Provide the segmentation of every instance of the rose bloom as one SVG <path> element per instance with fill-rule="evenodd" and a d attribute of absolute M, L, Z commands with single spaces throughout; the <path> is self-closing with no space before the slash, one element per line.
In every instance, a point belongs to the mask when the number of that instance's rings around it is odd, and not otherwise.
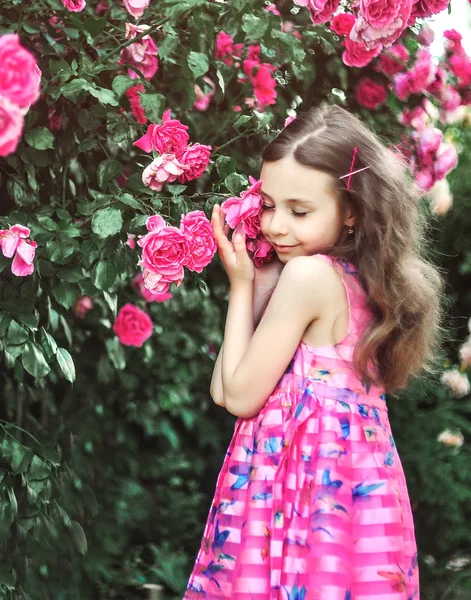
<path fill-rule="evenodd" d="M 73 313 L 79 318 L 83 319 L 86 315 L 88 311 L 92 309 L 94 305 L 94 302 L 92 298 L 87 296 L 81 296 L 77 301 L 72 309 Z"/>
<path fill-rule="evenodd" d="M 343 43 L 345 50 L 342 55 L 342 61 L 348 66 L 359 67 L 363 67 L 369 64 L 381 51 L 381 45 L 368 51 L 365 47 L 363 43 L 358 43 L 349 38 L 346 38 Z"/>
<path fill-rule="evenodd" d="M 471 84 L 471 62 L 467 56 L 462 56 L 456 54 L 449 58 L 450 68 L 454 75 L 458 78 L 460 85 L 467 86 Z"/>
<path fill-rule="evenodd" d="M 460 347 L 460 349 L 459 353 L 460 359 L 467 367 L 471 366 L 471 339 L 467 338 L 469 339 Z"/>
<path fill-rule="evenodd" d="M 330 29 L 336 34 L 341 36 L 345 36 L 349 35 L 354 24 L 356 19 L 352 13 L 341 13 L 334 16 L 330 24 Z"/>
<path fill-rule="evenodd" d="M 145 152 L 150 152 L 154 149 L 161 154 L 167 153 L 174 154 L 178 157 L 187 147 L 189 138 L 187 131 L 188 127 L 176 119 L 171 119 L 171 110 L 169 109 L 163 113 L 161 125 L 155 124 L 149 125 L 146 134 L 140 138 L 133 144 Z"/>
<path fill-rule="evenodd" d="M 406 27 L 411 13 L 411 6 L 412 0 L 399 0 L 392 2 L 385 0 L 361 0 L 360 5 L 360 14 L 350 34 L 350 38 L 355 41 L 363 43 L 368 50 L 375 48 L 379 45 L 386 46 L 390 46 L 399 37 Z"/>
<path fill-rule="evenodd" d="M 257 72 L 252 79 L 252 84 L 254 87 L 254 94 L 261 107 L 262 106 L 268 106 L 276 103 L 277 93 L 275 89 L 276 85 L 276 81 L 272 77 L 270 72 L 272 65 L 269 69 L 264 63 L 259 65 Z"/>
<path fill-rule="evenodd" d="M 411 19 L 415 20 L 417 18 L 426 18 L 439 13 L 445 10 L 448 6 L 450 0 L 414 0 L 412 10 Z"/>
<path fill-rule="evenodd" d="M 440 433 L 436 440 L 446 445 L 459 448 L 463 445 L 464 441 L 464 437 L 460 431 L 456 432 L 453 432 L 447 429 Z"/>
<path fill-rule="evenodd" d="M 381 71 L 390 76 L 397 74 L 405 69 L 409 54 L 406 48 L 402 44 L 398 43 L 385 50 L 381 55 L 379 59 L 379 66 Z"/>
<path fill-rule="evenodd" d="M 428 127 L 420 133 L 418 140 L 417 154 L 420 159 L 421 164 L 425 166 L 430 166 L 434 160 L 443 138 L 443 133 L 439 129 L 432 127 Z"/>
<path fill-rule="evenodd" d="M 165 277 L 160 274 L 151 272 L 146 269 L 142 270 L 142 278 L 145 288 L 153 294 L 162 294 L 167 293 L 169 289 L 172 282 L 171 280 L 167 280 Z M 178 288 L 179 284 L 180 285 L 184 275 L 178 280 L 175 282 Z"/>
<path fill-rule="evenodd" d="M 419 43 L 423 45 L 428 47 L 433 43 L 435 36 L 434 32 L 427 23 L 422 23 L 418 38 Z"/>
<path fill-rule="evenodd" d="M 271 12 L 274 14 L 278 16 L 280 16 L 280 13 L 275 4 L 272 3 L 264 7 L 267 12 Z"/>
<path fill-rule="evenodd" d="M 155 293 L 148 289 L 145 285 L 142 273 L 139 273 L 132 281 L 132 285 L 141 295 L 143 299 L 147 302 L 156 302 L 161 303 L 166 301 L 172 298 L 172 294 L 167 292 L 161 293 Z"/>
<path fill-rule="evenodd" d="M 454 368 L 454 369 L 445 371 L 442 375 L 441 381 L 454 397 L 461 398 L 469 394 L 470 390 L 470 383 L 468 378 L 465 374 L 460 372 L 458 369 Z"/>
<path fill-rule="evenodd" d="M 247 248 L 252 254 L 252 259 L 256 267 L 261 267 L 262 265 L 271 261 L 273 257 L 274 253 L 274 248 L 262 234 L 254 240 L 249 239 L 246 243 Z"/>
<path fill-rule="evenodd" d="M 314 24 L 324 23 L 330 20 L 338 8 L 341 0 L 294 0 L 294 3 L 300 6 L 307 7 L 310 13 L 311 19 Z"/>
<path fill-rule="evenodd" d="M 40 85 L 41 73 L 32 54 L 20 44 L 19 36 L 15 34 L 5 34 L 0 37 L 0 94 L 21 108 L 26 108 L 33 104 L 38 99 L 40 92 Z"/>
<path fill-rule="evenodd" d="M 164 225 L 156 227 L 140 238 L 137 243 L 143 250 L 141 259 L 138 263 L 138 266 L 142 266 L 145 270 L 155 274 L 167 282 L 177 282 L 177 285 L 181 282 L 184 276 L 184 271 L 183 266 L 188 260 L 188 243 L 185 235 L 179 228 Z M 146 287 L 150 288 L 146 281 Z"/>
<path fill-rule="evenodd" d="M 203 79 L 211 88 L 209 92 L 205 94 L 199 85 L 195 84 L 194 89 L 195 89 L 196 99 L 193 106 L 198 110 L 203 111 L 207 110 L 211 100 L 214 95 L 216 90 L 216 86 L 214 82 L 208 77 L 204 77 Z"/>
<path fill-rule="evenodd" d="M 454 89 L 451 85 L 446 85 L 442 90 L 439 97 L 442 107 L 445 111 L 452 111 L 458 108 L 461 104 L 461 96 L 458 91 Z"/>
<path fill-rule="evenodd" d="M 141 71 L 145 79 L 149 80 L 154 76 L 158 69 L 158 50 L 154 41 L 149 35 L 145 35 L 144 37 L 124 48 L 121 53 L 121 63 L 127 62 L 132 64 Z M 137 26 L 130 23 L 126 23 L 126 39 L 129 40 L 146 31 L 150 27 L 146 25 Z M 128 76 L 134 79 L 139 77 L 134 70 L 128 68 Z"/>
<path fill-rule="evenodd" d="M 431 205 L 432 212 L 437 216 L 443 216 L 452 208 L 453 201 L 448 182 L 444 177 L 444 179 L 437 181 L 430 190 L 427 195 Z"/>
<path fill-rule="evenodd" d="M 430 190 L 433 186 L 435 182 L 433 175 L 429 168 L 425 168 L 415 172 L 414 176 L 415 182 L 419 188 L 425 191 Z"/>
<path fill-rule="evenodd" d="M 84 0 L 62 0 L 63 5 L 70 11 L 73 12 L 78 12 L 82 11 L 85 7 L 86 5 L 86 1 Z"/>
<path fill-rule="evenodd" d="M 230 66 L 233 64 L 233 60 L 232 56 L 241 57 L 244 46 L 244 43 L 233 44 L 233 40 L 231 36 L 225 32 L 221 30 L 218 34 L 216 38 L 216 43 L 215 58 L 221 60 L 226 64 Z"/>
<path fill-rule="evenodd" d="M 428 114 L 422 106 L 418 106 L 413 109 L 406 109 L 400 114 L 398 119 L 403 125 L 411 127 L 418 131 L 423 131 L 426 127 L 430 120 Z"/>
<path fill-rule="evenodd" d="M 379 84 L 367 77 L 363 77 L 358 83 L 355 89 L 355 98 L 360 105 L 371 110 L 373 110 L 377 108 L 385 102 L 387 97 L 387 93 L 386 89 L 383 85 Z"/>
<path fill-rule="evenodd" d="M 153 328 L 152 322 L 148 314 L 137 307 L 128 303 L 123 306 L 119 311 L 113 326 L 113 330 L 122 344 L 130 346 L 141 347 L 143 343 L 151 336 Z"/>
<path fill-rule="evenodd" d="M 454 146 L 447 144 L 441 144 L 440 148 L 438 149 L 436 159 L 433 167 L 434 171 L 434 175 L 437 180 L 443 179 L 448 173 L 456 167 L 458 158 L 457 152 Z"/>
<path fill-rule="evenodd" d="M 34 265 L 33 263 L 37 246 L 36 242 L 29 239 L 30 228 L 17 224 L 5 230 L 0 230 L 0 248 L 3 254 L 7 258 L 14 257 L 11 268 L 12 273 L 16 276 L 26 276 L 32 274 L 34 270 Z"/>
<path fill-rule="evenodd" d="M 139 19 L 143 14 L 145 9 L 148 7 L 150 0 L 123 0 L 126 9 L 135 19 Z"/>
<path fill-rule="evenodd" d="M 259 217 L 261 208 L 263 201 L 259 192 L 262 184 L 262 181 L 249 177 L 251 185 L 248 189 L 241 193 L 240 197 L 232 197 L 221 204 L 221 208 L 225 216 L 226 221 L 233 230 L 240 224 L 247 221 L 249 225 L 243 232 L 250 237 L 255 238 L 260 231 L 254 231 L 253 223 L 249 220 Z"/>
<path fill-rule="evenodd" d="M 181 216 L 180 230 L 187 236 L 188 252 L 188 256 L 184 266 L 190 270 L 200 273 L 212 260 L 217 250 L 217 245 L 214 238 L 214 233 L 211 223 L 202 210 L 196 210 Z"/>
<path fill-rule="evenodd" d="M 180 182 L 185 183 L 200 177 L 206 169 L 209 163 L 211 151 L 211 146 L 196 143 L 189 146 L 179 157 L 179 162 L 187 167 L 180 177 L 178 178 Z"/>
<path fill-rule="evenodd" d="M 0 156 L 3 157 L 7 156 L 15 151 L 22 134 L 24 122 L 23 112 L 17 105 L 12 103 L 9 99 L 0 94 Z"/>
<path fill-rule="evenodd" d="M 142 174 L 142 181 L 146 186 L 155 191 L 160 191 L 163 187 L 165 183 L 172 183 L 180 176 L 181 176 L 188 167 L 185 165 L 180 163 L 174 154 L 164 154 L 154 159 L 144 170 Z"/>

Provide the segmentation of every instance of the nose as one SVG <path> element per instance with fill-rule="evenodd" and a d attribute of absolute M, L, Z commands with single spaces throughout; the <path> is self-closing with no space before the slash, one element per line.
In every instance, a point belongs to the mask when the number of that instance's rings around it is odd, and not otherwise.
<path fill-rule="evenodd" d="M 268 226 L 268 230 L 270 235 L 274 238 L 280 236 L 286 235 L 288 233 L 288 229 L 285 221 L 280 211 L 277 212 L 275 208 L 268 213 L 270 214 Z"/>

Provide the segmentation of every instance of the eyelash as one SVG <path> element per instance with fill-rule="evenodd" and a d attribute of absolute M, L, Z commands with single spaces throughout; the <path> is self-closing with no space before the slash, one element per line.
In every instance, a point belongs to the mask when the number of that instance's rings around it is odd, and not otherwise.
<path fill-rule="evenodd" d="M 309 213 L 301 213 L 293 211 L 291 211 L 293 215 L 294 216 L 299 217 L 303 217 Z M 269 210 L 275 208 L 264 204 L 262 206 L 262 210 Z"/>

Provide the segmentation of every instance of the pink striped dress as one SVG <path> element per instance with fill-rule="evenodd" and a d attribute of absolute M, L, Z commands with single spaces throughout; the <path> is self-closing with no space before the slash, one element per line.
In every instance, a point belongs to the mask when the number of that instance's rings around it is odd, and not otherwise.
<path fill-rule="evenodd" d="M 384 389 L 364 385 L 352 369 L 353 348 L 371 318 L 366 295 L 353 265 L 320 254 L 336 268 L 344 281 L 349 303 L 349 325 L 346 337 L 334 346 L 312 347 L 301 341 L 291 362 L 259 414 L 249 419 L 239 418 L 222 466 L 201 544 L 185 595 L 186 600 L 419 600 L 418 562 L 413 519 L 404 473 L 390 427 Z"/>

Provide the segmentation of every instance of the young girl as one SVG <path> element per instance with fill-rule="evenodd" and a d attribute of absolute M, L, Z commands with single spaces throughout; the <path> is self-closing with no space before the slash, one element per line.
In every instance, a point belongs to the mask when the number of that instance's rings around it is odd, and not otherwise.
<path fill-rule="evenodd" d="M 337 106 L 322 106 L 298 116 L 262 153 L 261 190 L 264 202 L 260 228 L 277 253 L 278 260 L 257 273 L 241 238 L 229 241 L 221 208 L 215 205 L 212 221 L 220 256 L 231 283 L 223 346 L 216 364 L 210 391 L 214 401 L 239 418 L 217 482 L 215 494 L 185 598 L 248 600 L 419 600 L 418 562 L 413 520 L 404 473 L 391 431 L 385 394 L 405 386 L 409 378 L 431 367 L 439 324 L 442 281 L 435 268 L 420 257 L 423 226 L 419 211 L 418 196 L 401 161 L 355 117 Z M 266 310 L 254 332 L 260 314 L 267 303 Z"/>

